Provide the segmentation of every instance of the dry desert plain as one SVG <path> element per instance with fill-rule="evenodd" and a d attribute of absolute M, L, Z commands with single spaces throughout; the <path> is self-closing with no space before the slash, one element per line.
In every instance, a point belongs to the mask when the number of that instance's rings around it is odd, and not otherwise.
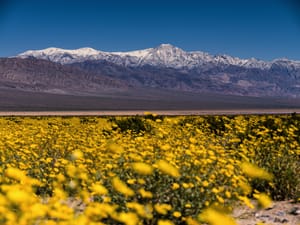
<path fill-rule="evenodd" d="M 198 116 L 205 115 L 247 115 L 254 114 L 252 115 L 273 114 L 290 114 L 294 113 L 299 114 L 300 112 L 300 108 L 298 109 L 242 109 L 220 110 L 150 110 L 151 113 L 159 115 L 171 116 L 184 115 L 200 115 Z M 144 115 L 147 110 L 113 110 L 95 111 L 91 111 L 85 110 L 87 111 L 0 111 L 0 116 L 127 116 Z"/>

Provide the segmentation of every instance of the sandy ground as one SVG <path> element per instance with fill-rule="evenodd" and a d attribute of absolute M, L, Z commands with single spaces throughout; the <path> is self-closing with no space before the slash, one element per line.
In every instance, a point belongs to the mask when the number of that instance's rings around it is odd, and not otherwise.
<path fill-rule="evenodd" d="M 241 115 L 254 114 L 288 114 L 295 113 L 300 114 L 300 109 L 253 109 L 237 110 L 234 109 L 230 110 L 187 110 L 189 111 L 181 110 L 153 110 L 149 112 L 154 113 L 161 115 L 233 115 L 237 114 Z M 143 115 L 145 111 L 139 110 L 133 110 L 125 111 L 120 111 L 0 111 L 0 116 L 122 116 L 139 115 Z"/>
<path fill-rule="evenodd" d="M 234 211 L 233 215 L 239 225 L 255 225 L 261 223 L 268 225 L 300 225 L 300 203 L 293 203 L 290 201 L 278 201 L 273 203 L 272 207 L 267 209 L 255 210 L 249 208 L 245 206 L 237 207 Z"/>

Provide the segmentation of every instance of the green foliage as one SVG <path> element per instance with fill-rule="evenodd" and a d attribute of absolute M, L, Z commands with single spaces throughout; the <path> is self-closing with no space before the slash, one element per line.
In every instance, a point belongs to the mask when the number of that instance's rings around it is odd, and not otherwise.
<path fill-rule="evenodd" d="M 80 123 L 85 124 L 97 124 L 98 122 L 95 118 L 91 117 L 80 117 Z"/>
<path fill-rule="evenodd" d="M 161 115 L 152 114 L 148 113 L 150 114 L 146 114 L 144 117 L 144 118 L 149 120 L 156 121 L 158 119 L 162 121 L 163 121 L 165 117 Z"/>
<path fill-rule="evenodd" d="M 151 131 L 151 126 L 144 118 L 137 116 L 133 117 L 129 117 L 120 119 L 111 119 L 111 120 L 115 125 L 116 123 L 117 128 L 120 129 L 121 132 L 126 132 L 130 131 L 137 134 L 143 132 L 147 132 Z"/>
<path fill-rule="evenodd" d="M 292 151 L 283 148 L 279 153 L 278 149 L 277 149 L 270 145 L 271 146 L 265 146 L 265 148 L 260 148 L 256 150 L 255 156 L 253 160 L 257 165 L 263 168 L 268 171 L 274 175 L 274 179 L 272 183 L 265 181 L 257 180 L 253 180 L 251 183 L 253 188 L 260 191 L 267 191 L 271 195 L 274 200 L 282 200 L 295 199 L 299 198 L 300 194 L 300 163 L 299 156 Z"/>
<path fill-rule="evenodd" d="M 218 135 L 222 135 L 222 133 L 224 133 L 226 129 L 225 126 L 226 120 L 227 118 L 220 116 L 210 116 L 206 117 L 206 123 L 211 132 L 212 132 Z"/>

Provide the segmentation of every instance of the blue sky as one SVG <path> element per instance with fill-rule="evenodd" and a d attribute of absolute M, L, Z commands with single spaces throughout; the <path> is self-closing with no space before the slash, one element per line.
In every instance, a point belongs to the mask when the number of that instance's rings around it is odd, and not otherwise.
<path fill-rule="evenodd" d="M 57 47 L 69 49 L 84 47 L 90 47 L 105 51 L 124 51 L 155 47 L 162 43 L 170 43 L 186 50 L 199 50 L 214 54 L 227 54 L 243 58 L 253 57 L 266 60 L 283 57 L 300 60 L 300 7 L 297 0 L 208 0 L 204 1 L 198 0 L 54 0 L 0 0 L 0 57 L 12 56 L 30 49 L 41 49 L 49 47 Z"/>

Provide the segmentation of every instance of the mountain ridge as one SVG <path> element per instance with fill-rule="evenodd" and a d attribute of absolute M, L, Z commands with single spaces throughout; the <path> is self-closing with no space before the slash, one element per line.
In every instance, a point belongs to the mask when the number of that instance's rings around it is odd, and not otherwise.
<path fill-rule="evenodd" d="M 199 94 L 206 93 L 212 93 L 226 95 L 263 97 L 285 97 L 300 98 L 300 62 L 286 59 L 277 59 L 270 62 L 263 61 L 252 58 L 246 60 L 224 55 L 212 55 L 199 51 L 188 52 L 169 44 L 163 44 L 154 48 L 124 52 L 103 52 L 88 47 L 74 50 L 67 50 L 56 48 L 48 48 L 43 50 L 27 51 L 14 58 L 5 58 L 0 60 L 0 87 L 13 87 L 40 92 L 50 92 L 83 95 L 100 95 L 108 91 L 115 91 L 133 89 L 145 90 L 150 89 L 183 92 L 190 92 Z"/>
<path fill-rule="evenodd" d="M 67 65 L 63 65 L 56 63 L 50 61 L 32 58 L 27 58 L 23 59 L 17 58 L 0 58 L 0 87 L 11 88 L 17 90 L 24 90 L 38 92 L 61 93 L 61 94 L 70 93 L 76 94 L 77 93 L 82 94 L 95 93 L 98 91 L 104 91 L 112 89 L 118 90 L 118 89 L 127 89 L 127 84 L 115 78 L 113 79 L 100 73 L 95 74 L 95 73 L 84 71 L 78 67 L 74 67 Z"/>
<path fill-rule="evenodd" d="M 30 50 L 22 53 L 17 56 L 21 58 L 32 57 L 49 60 L 63 64 L 68 64 L 86 61 L 99 60 L 104 60 L 112 62 L 119 65 L 136 67 L 148 65 L 159 66 L 181 69 L 185 68 L 189 69 L 193 69 L 201 67 L 205 65 L 214 64 L 228 66 L 232 65 L 249 68 L 270 69 L 273 63 L 284 62 L 288 67 L 300 69 L 300 61 L 284 59 L 275 59 L 271 61 L 265 61 L 254 58 L 246 59 L 242 59 L 223 54 L 224 55 L 212 55 L 208 53 L 200 51 L 192 51 L 188 52 L 170 44 L 162 44 L 157 47 L 139 50 L 124 52 L 109 52 L 101 51 L 86 47 L 73 50 L 69 50 L 58 48 L 50 48 L 39 50 Z"/>

